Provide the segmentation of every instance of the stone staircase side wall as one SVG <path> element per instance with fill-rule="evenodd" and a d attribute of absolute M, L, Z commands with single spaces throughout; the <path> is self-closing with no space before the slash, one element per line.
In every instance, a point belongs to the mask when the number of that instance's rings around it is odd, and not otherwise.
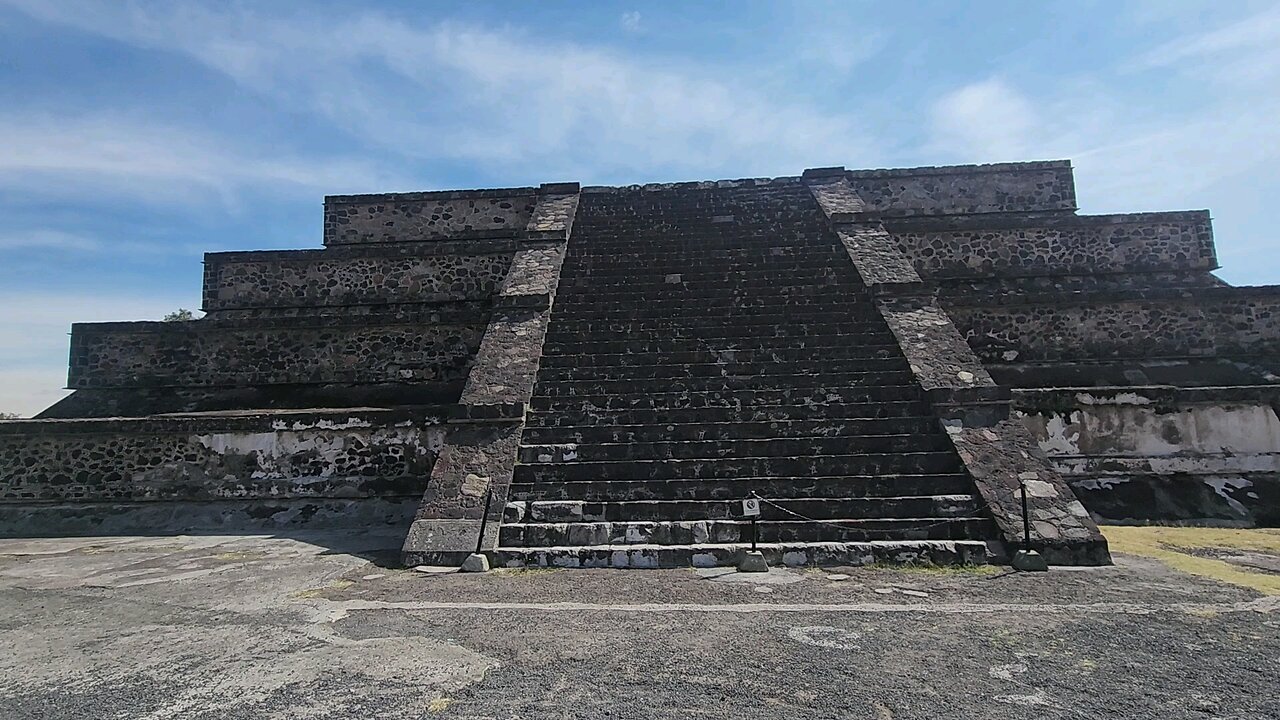
<path fill-rule="evenodd" d="M 483 551 L 496 547 L 508 490 L 515 467 L 525 411 L 533 391 L 559 277 L 578 202 L 577 184 L 542 185 L 516 252 L 495 299 L 495 310 L 481 342 L 460 400 L 458 416 L 449 423 L 445 443 L 401 552 L 406 565 L 429 563 L 454 564 L 473 551 L 484 525 Z M 485 521 L 485 507 L 490 491 L 489 513 Z"/>
<path fill-rule="evenodd" d="M 1009 548 L 1020 547 L 1023 537 L 1020 485 L 1027 485 L 1032 544 L 1054 564 L 1105 564 L 1110 562 L 1104 538 L 1068 486 L 1050 466 L 1024 426 L 1009 417 L 1008 395 L 993 381 L 935 298 L 935 289 L 924 282 L 909 261 L 894 245 L 876 213 L 856 211 L 868 205 L 843 173 L 807 172 L 805 178 L 824 213 L 841 239 L 922 386 Z"/>

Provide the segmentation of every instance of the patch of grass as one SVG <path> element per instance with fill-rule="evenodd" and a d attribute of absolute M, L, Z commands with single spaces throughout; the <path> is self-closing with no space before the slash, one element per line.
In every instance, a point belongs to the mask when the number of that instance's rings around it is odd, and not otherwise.
<path fill-rule="evenodd" d="M 258 551 L 230 551 L 218 553 L 214 557 L 215 559 L 225 561 L 244 561 L 256 559 L 260 559 L 266 556 L 266 553 Z"/>
<path fill-rule="evenodd" d="M 1228 549 L 1280 554 L 1280 530 L 1149 526 L 1106 526 L 1101 529 L 1112 551 L 1155 559 L 1176 570 L 1252 589 L 1268 595 L 1280 595 L 1280 576 L 1250 571 L 1217 559 L 1191 554 L 1185 551 L 1212 549 Z"/>
<path fill-rule="evenodd" d="M 441 713 L 448 709 L 453 702 L 452 699 L 444 697 L 439 697 L 431 700 L 428 705 L 428 711 L 432 713 Z"/>
<path fill-rule="evenodd" d="M 1004 571 L 1002 567 L 994 565 L 939 565 L 917 564 L 874 563 L 863 567 L 878 570 L 887 570 L 946 576 L 991 575 L 998 574 Z"/>
<path fill-rule="evenodd" d="M 495 568 L 492 572 L 506 576 L 534 576 L 557 572 L 563 568 L 543 567 L 524 567 L 522 568 Z"/>
<path fill-rule="evenodd" d="M 322 596 L 324 593 L 335 590 L 342 590 L 352 587 L 355 583 L 349 580 L 339 579 L 326 586 L 315 588 L 306 589 L 292 593 L 292 597 L 300 599 L 314 598 Z"/>

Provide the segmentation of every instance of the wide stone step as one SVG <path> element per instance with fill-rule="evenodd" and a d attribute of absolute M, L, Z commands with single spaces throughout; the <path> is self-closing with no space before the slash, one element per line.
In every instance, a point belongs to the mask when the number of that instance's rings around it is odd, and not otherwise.
<path fill-rule="evenodd" d="M 612 255 L 623 249 L 633 248 L 640 253 L 676 248 L 704 249 L 709 247 L 708 243 L 718 242 L 730 247 L 775 246 L 779 244 L 794 246 L 820 246 L 832 244 L 833 239 L 824 217 L 814 208 L 812 213 L 807 215 L 776 213 L 745 218 L 731 210 L 725 211 L 735 219 L 726 223 L 724 216 L 709 208 L 702 206 L 689 213 L 671 213 L 666 209 L 637 207 L 632 210 L 637 218 L 643 217 L 643 225 L 600 223 L 593 219 L 586 219 L 584 231 L 576 248 L 581 253 Z M 785 242 L 780 243 L 780 228 L 785 228 Z M 712 221 L 719 215 L 722 221 Z"/>
<path fill-rule="evenodd" d="M 630 252 L 618 254 L 594 252 L 589 240 L 581 243 L 570 242 L 567 258 L 575 267 L 633 269 L 644 270 L 649 262 L 679 264 L 675 271 L 707 265 L 721 267 L 727 263 L 735 263 L 749 267 L 771 262 L 801 262 L 813 259 L 848 258 L 843 247 L 828 240 L 814 243 L 790 244 L 775 240 L 773 244 L 738 247 L 702 248 L 679 248 L 651 245 L 646 252 Z"/>
<path fill-rule="evenodd" d="M 549 483 L 580 480 L 708 479 L 747 477 L 781 477 L 798 478 L 846 475 L 919 473 L 947 473 L 959 471 L 959 460 L 954 452 L 937 451 L 931 452 L 843 454 L 796 457 L 739 457 L 712 459 L 633 460 L 520 464 L 515 468 L 513 479 L 522 482 Z"/>
<path fill-rule="evenodd" d="M 897 344 L 872 346 L 854 345 L 826 348 L 820 353 L 816 353 L 810 348 L 776 348 L 746 349 L 725 347 L 721 348 L 699 348 L 695 350 L 632 352 L 568 352 L 558 355 L 544 354 L 540 362 L 540 368 L 591 367 L 622 367 L 689 364 L 711 364 L 731 362 L 756 364 L 822 360 L 889 359 L 902 362 L 903 356 Z"/>
<path fill-rule="evenodd" d="M 938 427 L 936 419 L 929 416 L 920 417 L 801 420 L 765 422 L 730 422 L 691 424 L 676 424 L 665 422 L 649 425 L 598 425 L 551 427 L 526 426 L 521 440 L 528 445 L 578 443 L 630 443 L 696 441 L 718 441 L 748 438 L 761 439 L 837 437 L 933 433 Z"/>
<path fill-rule="evenodd" d="M 659 218 L 654 218 L 654 224 L 644 232 L 614 234 L 593 230 L 578 236 L 584 238 L 575 246 L 571 241 L 570 246 L 575 256 L 590 257 L 652 257 L 657 255 L 721 251 L 769 250 L 781 246 L 813 248 L 830 247 L 835 239 L 829 230 L 816 226 L 805 227 L 795 226 L 787 228 L 786 241 L 780 242 L 777 225 L 752 227 L 698 226 L 695 220 L 678 227 L 665 223 Z"/>
<path fill-rule="evenodd" d="M 568 396 L 551 397 L 537 394 L 530 400 L 530 407 L 536 411 L 567 412 L 598 410 L 648 409 L 663 410 L 710 408 L 743 409 L 757 409 L 763 406 L 811 406 L 860 403 L 902 402 L 920 399 L 921 391 L 918 385 L 892 385 L 875 387 L 832 387 L 828 386 L 786 389 L 734 390 L 707 392 L 686 392 Z"/>
<path fill-rule="evenodd" d="M 635 380 L 648 379 L 735 378 L 821 374 L 842 375 L 852 373 L 865 374 L 910 371 L 906 359 L 888 358 L 854 359 L 837 360 L 817 358 L 785 362 L 749 363 L 731 362 L 612 366 L 599 367 L 587 366 L 541 368 L 537 380 L 544 383 L 591 380 Z"/>
<path fill-rule="evenodd" d="M 741 500 L 687 500 L 679 499 L 612 502 L 560 501 L 512 501 L 504 509 L 504 523 L 566 523 L 634 521 L 743 520 Z M 941 517 L 981 517 L 980 504 L 971 494 L 950 495 L 780 499 L 760 498 L 761 520 L 795 520 L 795 514 L 814 519 L 851 519 Z"/>
<path fill-rule="evenodd" d="M 704 313 L 674 314 L 666 317 L 638 318 L 633 310 L 585 311 L 557 316 L 551 330 L 621 332 L 663 330 L 673 328 L 719 328 L 727 325 L 742 326 L 757 326 L 801 324 L 851 323 L 873 329 L 883 329 L 885 324 L 881 316 L 866 305 L 849 306 L 842 305 L 794 311 L 780 310 L 765 307 L 736 311 L 727 311 L 709 315 Z"/>
<path fill-rule="evenodd" d="M 741 305 L 744 301 L 751 302 L 767 301 L 773 303 L 809 299 L 836 304 L 855 297 L 866 288 L 859 282 L 850 281 L 845 283 L 788 285 L 762 283 L 758 285 L 715 285 L 687 288 L 678 284 L 671 284 L 660 287 L 639 289 L 620 289 L 610 292 L 588 290 L 557 292 L 556 305 L 567 308 L 594 307 L 604 304 L 620 305 L 630 303 L 637 307 L 650 303 L 705 303 L 710 307 L 715 307 L 717 303 L 727 305 Z"/>
<path fill-rule="evenodd" d="M 843 273 L 853 271 L 849 258 L 843 250 L 787 256 L 763 256 L 747 259 L 724 256 L 705 256 L 692 258 L 682 255 L 661 257 L 631 258 L 626 261 L 603 261 L 593 258 L 570 259 L 569 280 L 596 280 L 608 283 L 644 275 L 665 277 L 672 274 L 680 274 L 685 281 L 711 280 L 720 277 L 762 277 L 777 273 L 798 275 L 819 274 L 825 269 L 834 268 Z"/>
<path fill-rule="evenodd" d="M 853 373 L 791 374 L 712 377 L 554 381 L 538 381 L 535 395 L 543 397 L 578 397 L 646 393 L 699 393 L 750 390 L 772 390 L 835 387 L 850 387 L 875 388 L 911 385 L 913 377 L 908 369 L 887 372 Z"/>
<path fill-rule="evenodd" d="M 598 545 L 594 546 L 500 547 L 493 553 L 496 566 L 510 568 L 537 567 L 644 569 L 665 568 L 735 566 L 751 545 L 742 543 L 708 544 L 683 545 Z M 985 565 L 993 559 L 985 542 L 962 540 L 919 541 L 824 542 L 820 543 L 764 543 L 757 546 L 770 565 L 775 567 L 836 566 L 855 566 L 881 564 L 944 566 Z"/>
<path fill-rule="evenodd" d="M 647 500 L 725 500 L 738 502 L 755 494 L 763 497 L 801 499 L 922 495 L 959 495 L 973 492 L 973 483 L 967 474 L 957 472 L 943 473 L 884 473 L 872 475 L 844 475 L 799 477 L 750 477 L 671 480 L 581 480 L 546 483 L 516 480 L 510 487 L 509 499 L 530 501 L 554 501 L 617 502 Z"/>
<path fill-rule="evenodd" d="M 703 520 L 699 521 L 676 521 L 565 523 L 503 523 L 498 541 L 502 547 L 542 546 L 580 546 L 638 544 L 679 545 L 709 543 L 742 543 L 751 541 L 753 523 L 741 520 Z M 798 520 L 760 521 L 754 525 L 758 542 L 778 543 L 795 542 L 862 542 L 876 540 L 980 540 L 994 537 L 990 521 L 983 518 L 924 518 L 836 520 L 817 522 Z"/>
<path fill-rule="evenodd" d="M 719 308 L 713 313 L 685 308 L 680 311 L 673 309 L 652 311 L 648 308 L 609 307 L 560 312 L 554 315 L 552 329 L 577 331 L 602 329 L 611 331 L 658 330 L 675 327 L 689 328 L 704 327 L 782 325 L 797 323 L 853 323 L 881 329 L 885 327 L 882 317 L 869 305 L 853 303 L 843 303 L 790 307 L 771 307 L 763 305 L 743 308 Z"/>
<path fill-rule="evenodd" d="M 596 277 L 562 276 L 558 286 L 560 292 L 578 294 L 596 293 L 611 295 L 638 292 L 656 292 L 666 290 L 683 290 L 689 292 L 720 289 L 724 290 L 753 291 L 761 289 L 825 287 L 863 284 L 851 264 L 845 268 L 810 268 L 794 271 L 728 272 L 718 275 L 695 275 L 683 272 L 666 273 L 642 272 L 627 278 L 621 277 L 604 279 Z"/>
<path fill-rule="evenodd" d="M 950 441 L 939 431 L 927 434 L 909 434 L 767 439 L 740 439 L 701 441 L 683 441 L 583 444 L 575 443 L 524 445 L 519 450 L 520 461 L 532 463 L 580 462 L 637 459 L 644 460 L 749 457 L 764 457 L 941 451 L 951 448 Z"/>
<path fill-rule="evenodd" d="M 754 422 L 857 418 L 895 418 L 926 415 L 930 407 L 922 400 L 886 402 L 838 403 L 818 405 L 793 405 L 721 407 L 667 408 L 622 408 L 607 410 L 591 407 L 559 407 L 553 412 L 545 412 L 536 408 L 526 418 L 526 427 L 544 427 L 594 425 L 648 425 L 693 423 Z"/>
<path fill-rule="evenodd" d="M 724 338 L 689 338 L 679 337 L 645 340 L 610 340 L 548 341 L 544 346 L 544 356 L 590 354 L 677 353 L 704 351 L 740 351 L 745 350 L 768 351 L 809 350 L 813 354 L 825 355 L 828 350 L 853 347 L 869 351 L 873 348 L 881 348 L 899 352 L 899 346 L 888 337 L 869 338 L 859 335 L 829 335 L 825 336 Z"/>
<path fill-rule="evenodd" d="M 630 342 L 675 340 L 760 341 L 773 338 L 808 338 L 839 337 L 847 340 L 855 338 L 883 345 L 893 341 L 894 337 L 885 323 L 826 322 L 774 324 L 740 325 L 727 322 L 717 327 L 710 326 L 688 327 L 672 326 L 667 328 L 606 330 L 602 329 L 577 330 L 552 327 L 545 339 L 545 343 L 558 345 L 571 344 L 588 344 L 597 342 L 626 340 Z"/>
<path fill-rule="evenodd" d="M 808 295 L 774 296 L 751 295 L 722 297 L 701 297 L 649 298 L 645 301 L 639 301 L 635 298 L 593 297 L 584 294 L 579 296 L 557 296 L 554 307 L 553 320 L 561 318 L 576 318 L 588 319 L 603 315 L 626 313 L 626 317 L 637 319 L 663 319 L 703 315 L 709 317 L 729 317 L 766 312 L 794 313 L 801 312 L 826 312 L 835 309 L 843 310 L 852 316 L 871 317 L 868 313 L 876 312 L 866 297 L 857 292 L 842 291 Z"/>

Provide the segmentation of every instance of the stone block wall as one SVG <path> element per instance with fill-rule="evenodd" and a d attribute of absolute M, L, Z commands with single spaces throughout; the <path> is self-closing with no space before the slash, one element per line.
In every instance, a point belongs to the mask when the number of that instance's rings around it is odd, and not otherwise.
<path fill-rule="evenodd" d="M 471 237 L 515 236 L 524 232 L 537 201 L 536 188 L 510 188 L 495 190 L 451 191 L 326 197 L 324 215 L 324 245 L 329 246 L 352 244 L 413 242 Z"/>
<path fill-rule="evenodd" d="M 1218 267 L 1208 211 L 1089 216 L 1048 216 L 1036 214 L 1021 214 L 1004 217 L 960 216 L 952 218 L 911 218 L 886 224 L 898 249 L 911 260 L 922 277 L 935 280 L 984 280 L 1011 277 L 1195 271 L 1203 274 Z"/>
<path fill-rule="evenodd" d="M 1036 295 L 966 295 L 945 298 L 949 313 L 974 349 L 984 360 L 992 363 L 1120 358 L 1239 356 L 1266 355 L 1280 351 L 1280 288 L 1216 287 L 1192 291 L 1160 290 L 1102 293 L 1059 293 Z"/>
<path fill-rule="evenodd" d="M 257 527 L 279 520 L 296 524 L 318 514 L 325 523 L 341 523 L 341 513 L 350 511 L 356 527 L 368 513 L 404 521 L 406 510 L 421 493 L 442 445 L 444 409 L 275 413 L 263 412 L 227 417 L 179 417 L 127 419 L 0 421 L 0 533 L 17 534 L 64 531 L 78 526 L 79 531 L 150 531 L 148 524 L 160 518 L 194 527 Z M 202 511 L 190 503 L 213 503 Z"/>
<path fill-rule="evenodd" d="M 579 188 L 576 183 L 544 184 L 539 190 L 537 205 L 494 300 L 494 309 L 460 395 L 458 412 L 461 422 L 452 425 L 403 545 L 402 558 L 406 564 L 458 562 L 477 547 L 496 548 L 527 409 L 533 391 L 562 266 L 579 202 Z"/>
<path fill-rule="evenodd" d="M 430 324 L 435 315 L 409 312 L 391 318 L 341 317 L 296 318 L 225 321 L 204 320 L 184 323 L 151 322 L 78 324 L 73 326 L 69 385 L 74 388 L 173 386 L 235 386 L 261 384 L 430 381 L 460 383 L 479 344 L 483 327 L 472 323 Z"/>
<path fill-rule="evenodd" d="M 514 251 L 514 240 L 461 243 L 438 243 L 454 252 L 443 253 L 429 245 L 419 244 L 297 251 L 206 253 L 203 309 L 209 313 L 256 308 L 321 307 L 398 303 L 430 303 L 489 300 L 505 275 Z"/>
<path fill-rule="evenodd" d="M 1068 214 L 1076 209 L 1074 182 L 1069 161 L 1039 162 L 901 169 L 845 171 L 844 175 L 851 183 L 866 212 L 883 218 L 924 215 L 977 214 L 1013 212 L 1057 212 Z"/>
<path fill-rule="evenodd" d="M 1052 468 L 1023 424 L 1011 419 L 1006 390 L 998 387 L 935 296 L 935 287 L 923 280 L 905 254 L 893 243 L 884 225 L 856 208 L 870 205 L 856 185 L 841 174 L 824 169 L 806 172 L 805 179 L 822 210 L 842 242 L 927 397 L 1008 549 L 1022 546 L 1023 530 L 1020 487 L 1027 486 L 1031 543 L 1050 563 L 1076 565 L 1110 564 L 1106 540 L 1063 478 Z"/>
<path fill-rule="evenodd" d="M 1244 526 L 1280 524 L 1280 422 L 1276 410 L 1280 394 L 1272 386 L 1220 388 L 1128 387 L 1025 390 L 1014 393 L 1015 408 L 1020 419 L 1097 519 L 1113 523 L 1172 522 Z"/>

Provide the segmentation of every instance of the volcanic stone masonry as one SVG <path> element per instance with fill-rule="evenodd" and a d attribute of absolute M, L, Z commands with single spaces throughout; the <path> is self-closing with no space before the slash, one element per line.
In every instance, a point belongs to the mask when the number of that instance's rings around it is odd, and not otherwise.
<path fill-rule="evenodd" d="M 886 170 L 808 169 L 800 177 L 585 188 L 569 182 L 522 188 L 328 197 L 324 209 L 324 249 L 206 254 L 202 319 L 185 322 L 82 323 L 72 327 L 68 396 L 33 419 L 0 422 L 0 533 L 11 535 L 404 527 L 404 563 L 457 563 L 477 546 L 504 566 L 645 567 L 733 564 L 753 539 L 774 564 L 1002 562 L 1023 543 L 1023 490 L 1032 545 L 1057 565 L 1110 562 L 1095 522 L 1274 525 L 1280 522 L 1279 287 L 1231 287 L 1219 280 L 1209 215 L 1204 211 L 1078 216 L 1068 161 Z M 740 501 L 758 497 L 762 512 L 753 528 Z"/>

